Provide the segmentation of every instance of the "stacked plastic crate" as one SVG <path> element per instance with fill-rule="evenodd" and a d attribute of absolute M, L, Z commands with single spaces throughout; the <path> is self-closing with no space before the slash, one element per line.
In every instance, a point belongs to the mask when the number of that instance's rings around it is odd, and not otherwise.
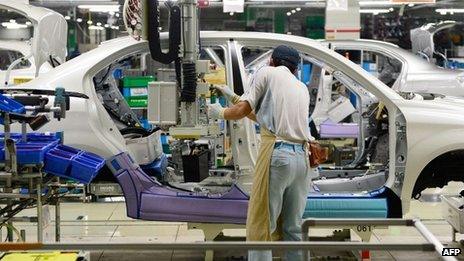
<path fill-rule="evenodd" d="M 156 81 L 156 78 L 152 76 L 127 76 L 123 78 L 123 95 L 131 108 L 146 108 L 147 106 L 148 93 L 147 88 L 149 82 Z"/>
<path fill-rule="evenodd" d="M 105 164 L 105 160 L 99 156 L 88 152 L 63 145 L 57 145 L 46 153 L 44 171 L 47 173 L 57 176 L 74 180 L 86 184 L 90 183 L 104 165 Z"/>
<path fill-rule="evenodd" d="M 97 155 L 67 146 L 61 144 L 61 133 L 28 133 L 25 141 L 22 140 L 22 135 L 18 133 L 11 133 L 10 138 L 16 143 L 16 151 L 17 161 L 19 165 L 42 165 L 45 173 L 73 180 L 86 184 L 90 183 L 104 165 L 106 160 Z M 4 133 L 0 133 L 0 163 L 5 162 Z"/>

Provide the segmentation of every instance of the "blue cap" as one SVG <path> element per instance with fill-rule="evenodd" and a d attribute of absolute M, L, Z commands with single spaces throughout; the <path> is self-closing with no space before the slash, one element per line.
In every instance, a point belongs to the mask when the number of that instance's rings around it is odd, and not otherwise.
<path fill-rule="evenodd" d="M 298 66 L 298 65 L 300 61 L 300 56 L 297 50 L 291 47 L 283 45 L 279 45 L 281 46 L 276 47 L 273 52 L 271 57 L 274 59 L 283 60 L 288 62 L 292 64 L 293 65 Z"/>

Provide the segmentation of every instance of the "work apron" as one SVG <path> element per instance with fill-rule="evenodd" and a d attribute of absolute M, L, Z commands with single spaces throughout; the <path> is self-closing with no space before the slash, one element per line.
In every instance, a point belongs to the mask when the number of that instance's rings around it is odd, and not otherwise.
<path fill-rule="evenodd" d="M 260 130 L 261 139 L 259 152 L 257 162 L 254 171 L 253 183 L 248 208 L 246 227 L 247 241 L 275 241 L 281 239 L 282 232 L 280 218 L 278 218 L 276 231 L 271 235 L 270 222 L 269 197 L 269 182 L 270 164 L 275 144 L 277 137 L 267 129 L 261 127 Z"/>

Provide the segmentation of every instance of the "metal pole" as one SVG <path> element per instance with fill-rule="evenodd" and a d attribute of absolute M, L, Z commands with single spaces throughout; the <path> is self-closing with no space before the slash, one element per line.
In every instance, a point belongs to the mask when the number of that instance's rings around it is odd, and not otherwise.
<path fill-rule="evenodd" d="M 25 142 L 27 141 L 27 127 L 26 122 L 21 122 L 22 137 L 22 141 Z"/>
<path fill-rule="evenodd" d="M 181 19 L 182 31 L 182 45 L 183 49 L 182 58 L 182 64 L 190 63 L 194 64 L 198 58 L 198 41 L 199 43 L 198 34 L 199 36 L 198 25 L 197 0 L 182 0 L 180 3 L 182 15 Z M 188 102 L 185 101 L 181 102 L 182 114 L 185 117 L 181 117 L 181 126 L 187 126 L 192 127 L 197 125 L 198 121 L 197 106 L 192 102 Z M 184 74 L 184 69 L 182 69 L 182 82 L 185 79 Z M 185 82 L 183 82 L 182 86 L 185 86 Z"/>
<path fill-rule="evenodd" d="M 4 118 L 4 138 L 5 160 L 6 171 L 11 171 L 12 167 L 11 156 L 9 152 L 8 143 L 9 138 L 10 140 L 10 120 L 9 113 L 5 113 L 3 114 Z M 9 242 L 13 242 L 13 223 L 11 220 L 7 222 L 7 238 Z M 6 181 L 6 185 L 5 192 L 7 193 L 11 193 L 12 191 L 12 178 L 13 177 L 9 176 Z M 7 202 L 7 206 L 8 206 L 12 205 L 13 201 L 13 199 L 8 199 Z"/>
<path fill-rule="evenodd" d="M 55 206 L 55 240 L 56 242 L 60 242 L 60 227 L 61 223 L 60 216 L 60 200 L 59 196 L 56 197 Z M 59 183 L 59 179 L 58 177 L 58 181 Z"/>
<path fill-rule="evenodd" d="M 183 62 L 196 62 L 198 54 L 197 52 L 198 48 L 198 23 L 197 4 L 197 0 L 184 0 L 181 2 L 182 12 L 182 29 L 183 33 L 182 37 L 183 47 L 184 52 L 183 55 Z"/>
<path fill-rule="evenodd" d="M 41 180 L 39 179 L 36 186 L 37 192 L 36 191 L 37 195 L 37 240 L 39 243 L 43 242 L 43 211 L 42 207 L 41 190 Z"/>
<path fill-rule="evenodd" d="M 346 250 L 350 251 L 361 250 L 382 250 L 405 251 L 426 251 L 435 252 L 434 245 L 429 243 L 419 243 L 415 244 L 407 243 L 376 243 L 354 242 L 336 242 L 314 241 L 310 242 L 292 241 L 270 242 L 238 241 L 240 242 L 218 242 L 210 241 L 208 242 L 180 243 L 103 243 L 32 243 L 20 244 L 16 243 L 0 244 L 0 251 L 13 251 L 20 250 L 24 251 L 37 250 L 53 250 L 74 251 L 78 250 L 85 251 L 114 250 L 112 251 L 143 251 L 166 250 L 228 250 L 232 249 L 237 250 L 280 250 L 284 249 L 289 250 Z"/>
<path fill-rule="evenodd" d="M 444 247 L 440 241 L 430 232 L 420 220 L 416 219 L 412 221 L 414 221 L 414 225 L 416 228 L 420 233 L 427 241 L 435 246 L 436 251 L 440 254 L 441 254 L 441 258 L 446 261 L 454 261 L 458 260 L 454 257 L 448 256 L 444 256 L 442 255 Z"/>

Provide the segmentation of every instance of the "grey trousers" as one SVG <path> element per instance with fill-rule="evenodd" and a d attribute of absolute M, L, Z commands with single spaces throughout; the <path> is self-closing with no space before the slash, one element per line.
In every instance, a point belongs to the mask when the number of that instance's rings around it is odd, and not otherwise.
<path fill-rule="evenodd" d="M 282 215 L 283 241 L 301 241 L 301 224 L 311 180 L 311 171 L 306 153 L 301 146 L 284 144 L 275 147 L 273 153 L 271 161 L 269 183 L 269 190 L 270 224 L 271 231 L 275 231 L 277 224 L 277 218 Z M 249 251 L 248 260 L 253 261 L 272 261 L 272 251 Z M 302 251 L 288 251 L 286 254 L 286 260 L 291 261 L 297 261 L 302 260 Z"/>

